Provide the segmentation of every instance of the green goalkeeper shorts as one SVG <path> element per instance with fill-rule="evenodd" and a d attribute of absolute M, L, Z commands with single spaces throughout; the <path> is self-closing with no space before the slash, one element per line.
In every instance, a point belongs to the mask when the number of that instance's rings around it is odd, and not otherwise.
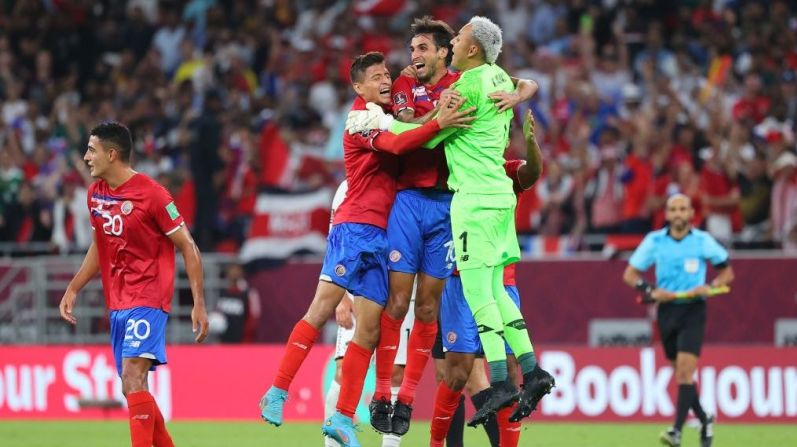
<path fill-rule="evenodd" d="M 505 265 L 519 261 L 520 253 L 515 226 L 515 210 L 517 200 L 515 194 L 477 194 L 455 193 L 451 203 L 451 222 L 455 246 L 456 264 L 459 270 Z"/>

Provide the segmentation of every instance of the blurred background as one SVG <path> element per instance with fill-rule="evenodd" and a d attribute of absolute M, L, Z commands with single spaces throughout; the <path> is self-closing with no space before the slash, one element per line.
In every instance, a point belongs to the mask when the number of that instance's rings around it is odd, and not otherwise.
<path fill-rule="evenodd" d="M 706 342 L 731 346 L 709 362 L 718 377 L 728 368 L 734 373 L 714 387 L 724 417 L 746 419 L 797 417 L 797 378 L 793 350 L 773 346 L 797 346 L 797 156 L 794 149 L 797 112 L 797 6 L 793 1 L 717 0 L 189 0 L 0 0 L 0 344 L 0 366 L 22 365 L 25 353 L 53 360 L 58 372 L 77 346 L 107 343 L 108 325 L 99 281 L 92 282 L 80 297 L 77 329 L 59 322 L 57 304 L 92 238 L 84 196 L 91 179 L 82 159 L 89 129 L 102 120 L 125 122 L 134 134 L 134 167 L 168 187 L 203 253 L 214 343 L 276 343 L 238 356 L 264 358 L 252 378 L 254 400 L 273 372 L 281 344 L 312 298 L 323 254 L 332 192 L 343 178 L 342 127 L 354 95 L 347 76 L 351 58 L 366 51 L 384 51 L 394 78 L 408 62 L 411 19 L 429 14 L 458 29 L 474 15 L 489 16 L 503 28 L 504 47 L 498 62 L 513 76 L 535 80 L 541 88 L 532 100 L 518 106 L 506 158 L 522 158 L 526 152 L 517 117 L 532 109 L 545 162 L 543 176 L 518 205 L 517 223 L 524 259 L 517 270 L 524 314 L 541 351 L 552 346 L 571 356 L 575 370 L 596 362 L 608 372 L 627 361 L 643 375 L 640 356 L 653 355 L 652 310 L 633 304 L 633 293 L 620 282 L 626 256 L 649 230 L 662 227 L 664 199 L 677 191 L 690 196 L 696 208 L 694 225 L 707 230 L 731 250 L 738 279 L 731 295 L 712 301 Z M 172 344 L 190 343 L 190 295 L 183 272 L 179 274 L 168 338 Z M 4 407 L 0 398 L 0 415 L 72 417 L 76 408 Z M 288 417 L 315 419 L 322 405 L 316 394 L 318 370 L 308 367 L 309 408 Z M 620 417 L 615 407 L 598 411 L 581 409 L 542 411 L 549 417 Z M 779 383 L 771 413 L 752 404 L 774 380 Z M 85 350 L 90 366 L 108 349 L 102 347 Z M 614 356 L 603 355 L 600 346 L 632 346 Z M 650 412 L 630 413 L 640 418 L 667 417 L 666 408 Z M 765 368 L 770 379 L 759 383 L 754 368 Z M 174 347 L 176 357 L 192 357 L 190 348 Z M 324 366 L 329 352 L 320 348 L 318 364 Z M 334 342 L 334 321 L 323 339 Z M 658 368 L 667 368 L 657 349 Z"/>

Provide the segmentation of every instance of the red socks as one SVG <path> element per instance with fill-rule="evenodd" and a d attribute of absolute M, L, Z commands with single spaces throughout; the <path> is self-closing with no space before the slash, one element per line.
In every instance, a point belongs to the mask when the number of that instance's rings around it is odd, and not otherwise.
<path fill-rule="evenodd" d="M 510 422 L 509 418 L 517 407 L 517 403 L 513 405 L 499 410 L 496 417 L 500 434 L 500 438 L 499 447 L 518 447 L 521 427 L 521 422 Z"/>
<path fill-rule="evenodd" d="M 353 341 L 349 343 L 343 359 L 341 378 L 341 386 L 337 406 L 337 410 L 344 415 L 353 418 L 356 408 L 361 396 L 365 377 L 370 363 L 372 352 L 358 345 Z"/>
<path fill-rule="evenodd" d="M 458 407 L 462 391 L 452 391 L 443 380 L 438 385 L 435 397 L 435 403 L 432 421 L 430 430 L 432 445 L 435 443 L 442 443 L 445 439 L 452 421 L 452 418 Z"/>
<path fill-rule="evenodd" d="M 139 391 L 128 394 L 127 400 L 129 411 L 129 421 L 132 447 L 153 447 L 175 447 L 166 429 L 164 419 L 152 395 L 147 391 Z"/>
<path fill-rule="evenodd" d="M 383 311 L 381 315 L 380 332 L 380 338 L 377 346 L 375 359 L 376 363 L 376 387 L 373 396 L 373 400 L 378 400 L 382 398 L 391 401 L 391 380 L 394 363 L 400 339 L 400 331 L 403 320 L 396 320 Z"/>
<path fill-rule="evenodd" d="M 418 383 L 423 373 L 427 362 L 431 354 L 431 350 L 434 344 L 437 331 L 437 322 L 426 323 L 416 320 L 413 326 L 408 343 L 407 356 L 407 363 L 405 369 L 401 388 L 398 395 L 398 400 L 408 405 L 413 404 L 415 392 Z"/>
<path fill-rule="evenodd" d="M 286 344 L 286 348 L 284 353 L 274 382 L 274 386 L 283 390 L 288 390 L 293 380 L 295 375 L 302 364 L 318 336 L 319 331 L 302 318 L 294 327 Z"/>
<path fill-rule="evenodd" d="M 155 429 L 153 439 L 153 443 L 154 447 L 174 447 L 174 444 L 166 428 L 165 424 L 165 420 L 162 415 L 156 402 L 155 407 L 156 412 Z"/>

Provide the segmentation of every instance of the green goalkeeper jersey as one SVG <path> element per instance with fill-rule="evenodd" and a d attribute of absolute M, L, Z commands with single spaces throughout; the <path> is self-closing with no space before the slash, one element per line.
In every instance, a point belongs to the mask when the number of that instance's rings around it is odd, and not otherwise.
<path fill-rule="evenodd" d="M 513 115 L 512 109 L 500 113 L 492 100 L 487 95 L 500 91 L 513 92 L 515 88 L 508 74 L 496 64 L 484 64 L 463 72 L 459 80 L 452 85 L 466 100 L 463 108 L 475 107 L 476 118 L 468 129 L 459 129 L 445 139 L 445 152 L 450 173 L 448 184 L 450 189 L 456 192 L 486 194 L 513 193 L 512 181 L 506 174 L 504 167 L 504 153 L 508 143 L 510 125 Z"/>

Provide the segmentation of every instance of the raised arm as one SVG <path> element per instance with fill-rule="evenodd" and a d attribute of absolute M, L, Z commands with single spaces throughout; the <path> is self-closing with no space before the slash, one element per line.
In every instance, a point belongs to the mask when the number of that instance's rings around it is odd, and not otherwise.
<path fill-rule="evenodd" d="M 193 333 L 199 331 L 195 339 L 196 343 L 200 343 L 207 337 L 209 324 L 205 306 L 203 269 L 200 251 L 186 227 L 182 226 L 176 231 L 175 231 L 168 236 L 181 253 L 184 261 L 188 277 L 194 305 L 191 314 Z"/>
<path fill-rule="evenodd" d="M 529 109 L 525 116 L 523 127 L 523 133 L 527 148 L 527 162 L 520 167 L 518 171 L 518 178 L 520 185 L 523 189 L 528 189 L 540 178 L 543 168 L 542 153 L 534 135 L 535 123 L 533 115 Z"/>

